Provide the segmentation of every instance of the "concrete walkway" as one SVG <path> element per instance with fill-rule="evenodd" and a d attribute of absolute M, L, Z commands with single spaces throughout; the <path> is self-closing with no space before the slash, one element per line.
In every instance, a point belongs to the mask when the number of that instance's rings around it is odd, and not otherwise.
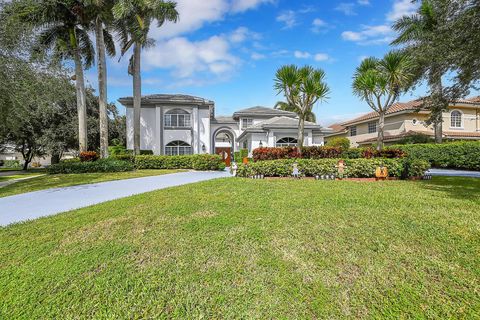
<path fill-rule="evenodd" d="M 163 175 L 106 182 L 68 187 L 49 189 L 0 198 L 0 226 L 5 226 L 9 224 L 34 219 L 88 206 L 103 202 L 160 189 L 214 179 L 226 177 L 231 177 L 230 173 L 226 171 L 220 172 L 200 172 L 192 171 Z"/>
<path fill-rule="evenodd" d="M 469 171 L 461 170 L 441 169 L 437 169 L 433 168 L 428 171 L 432 176 L 440 176 L 461 177 L 465 177 L 480 178 L 480 171 Z"/>

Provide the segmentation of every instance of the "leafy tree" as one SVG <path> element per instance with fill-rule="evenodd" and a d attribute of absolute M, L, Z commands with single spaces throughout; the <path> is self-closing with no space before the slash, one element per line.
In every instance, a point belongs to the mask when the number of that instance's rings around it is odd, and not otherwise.
<path fill-rule="evenodd" d="M 303 146 L 304 140 L 304 131 L 306 116 L 312 113 L 312 108 L 317 102 L 326 100 L 330 90 L 325 80 L 325 72 L 321 69 L 315 69 L 310 66 L 305 66 L 300 68 L 294 65 L 287 65 L 277 69 L 274 87 L 280 95 L 280 92 L 284 94 L 288 104 L 291 105 L 299 116 L 298 141 L 298 147 L 300 151 Z"/>
<path fill-rule="evenodd" d="M 122 40 L 122 47 L 121 51 L 122 57 L 133 45 L 133 54 L 130 59 L 129 72 L 133 77 L 134 133 L 134 154 L 140 154 L 140 123 L 141 101 L 141 56 L 142 48 L 153 45 L 154 41 L 147 36 L 155 19 L 159 28 L 167 21 L 177 22 L 179 15 L 176 9 L 176 3 L 171 1 L 151 0 L 118 0 L 113 9 L 114 16 L 117 20 L 117 28 L 120 32 Z"/>
<path fill-rule="evenodd" d="M 276 109 L 286 111 L 293 112 L 298 114 L 298 110 L 286 102 L 280 101 L 279 101 L 275 104 L 274 109 Z M 310 111 L 310 112 L 306 114 L 305 119 L 307 121 L 316 123 L 316 116 L 314 112 L 312 111 Z"/>
<path fill-rule="evenodd" d="M 372 57 L 365 59 L 356 70 L 354 75 L 352 88 L 355 95 L 366 102 L 372 109 L 378 113 L 379 117 L 377 147 L 378 151 L 383 149 L 385 116 L 387 112 L 398 99 L 401 93 L 409 88 L 414 77 L 412 61 L 409 56 L 396 51 L 392 51 L 384 56 L 382 60 Z"/>
<path fill-rule="evenodd" d="M 87 150 L 87 135 L 86 98 L 84 74 L 84 68 L 90 67 L 94 60 L 94 49 L 88 33 L 88 26 L 85 20 L 85 9 L 80 0 L 40 0 L 36 1 L 28 0 L 19 0 L 5 6 L 3 13 L 3 17 L 14 19 L 32 26 L 34 34 L 38 34 L 37 41 L 36 50 L 44 50 L 52 52 L 54 56 L 60 60 L 70 60 L 74 62 L 75 68 L 75 73 L 76 95 L 77 101 L 79 150 L 83 151 Z"/>
<path fill-rule="evenodd" d="M 433 51 L 438 49 L 435 41 L 439 26 L 438 6 L 435 5 L 433 0 L 423 0 L 419 8 L 416 13 L 410 16 L 404 16 L 394 23 L 393 28 L 400 34 L 391 44 L 398 45 L 406 45 L 403 49 L 414 60 L 416 67 L 416 72 L 417 81 L 423 80 L 425 77 L 430 88 L 430 95 L 424 100 L 426 108 L 430 110 L 430 116 L 427 124 L 433 124 L 435 135 L 435 139 L 437 143 L 442 143 L 442 112 L 448 110 L 449 102 L 444 92 L 442 81 L 442 76 L 448 71 L 448 65 L 442 62 L 444 58 L 440 55 L 436 55 Z"/>
<path fill-rule="evenodd" d="M 336 137 L 334 138 L 328 139 L 326 146 L 333 147 L 339 147 L 345 150 L 348 150 L 350 147 L 350 141 L 348 138 L 344 137 Z"/>

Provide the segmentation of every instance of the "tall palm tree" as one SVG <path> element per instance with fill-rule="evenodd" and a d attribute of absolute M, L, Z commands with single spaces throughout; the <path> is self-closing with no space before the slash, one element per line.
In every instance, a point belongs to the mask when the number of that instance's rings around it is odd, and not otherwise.
<path fill-rule="evenodd" d="M 278 69 L 276 74 L 274 87 L 279 94 L 283 93 L 289 105 L 291 105 L 299 117 L 298 138 L 298 147 L 301 153 L 304 141 L 304 135 L 305 121 L 308 114 L 312 113 L 313 106 L 319 101 L 327 100 L 330 90 L 325 80 L 325 72 L 321 69 L 315 69 L 310 66 L 305 66 L 300 68 L 294 65 L 285 65 Z"/>
<path fill-rule="evenodd" d="M 75 76 L 71 78 L 75 81 L 77 103 L 79 151 L 82 152 L 87 150 L 87 127 L 86 98 L 84 74 L 84 68 L 88 68 L 93 64 L 94 58 L 94 48 L 88 34 L 88 27 L 83 22 L 84 7 L 80 1 L 74 0 L 65 0 L 61 1 L 47 0 L 40 0 L 36 1 L 19 1 L 13 2 L 10 8 L 12 18 L 17 18 L 22 22 L 31 24 L 38 32 L 37 43 L 36 50 L 46 50 L 53 53 L 53 55 L 62 60 L 70 60 L 74 62 L 75 70 Z"/>
<path fill-rule="evenodd" d="M 443 121 L 442 116 L 442 112 L 448 109 L 448 101 L 443 93 L 442 75 L 446 72 L 436 60 L 432 50 L 437 46 L 434 42 L 434 36 L 439 28 L 438 18 L 435 5 L 431 0 L 423 0 L 417 12 L 410 16 L 404 16 L 394 23 L 393 29 L 399 33 L 398 37 L 391 43 L 394 45 L 406 45 L 404 50 L 408 52 L 415 61 L 418 68 L 416 72 L 419 79 L 426 77 L 431 93 L 430 97 L 426 100 L 427 108 L 431 110 L 430 122 L 434 125 L 435 139 L 437 143 L 442 143 L 442 125 Z"/>
<path fill-rule="evenodd" d="M 385 115 L 387 112 L 398 99 L 401 93 L 408 89 L 414 76 L 413 69 L 413 64 L 409 56 L 398 52 L 392 51 L 384 56 L 381 60 L 371 57 L 364 60 L 356 70 L 353 79 L 353 92 L 362 100 L 366 101 L 371 108 L 378 113 L 379 117 L 378 129 L 377 148 L 379 150 L 383 149 Z"/>
<path fill-rule="evenodd" d="M 133 54 L 130 59 L 129 72 L 133 77 L 134 133 L 134 154 L 140 154 L 140 124 L 141 102 L 141 53 L 143 48 L 153 45 L 154 41 L 148 37 L 152 22 L 156 19 L 159 28 L 167 21 L 177 22 L 179 15 L 176 8 L 176 3 L 171 1 L 153 0 L 118 0 L 113 9 L 114 16 L 117 20 L 117 26 L 120 32 L 123 44 L 121 52 L 122 56 L 133 46 Z"/>
<path fill-rule="evenodd" d="M 102 158 L 108 157 L 108 112 L 107 107 L 108 103 L 107 88 L 107 76 L 106 53 L 110 56 L 115 56 L 116 53 L 115 46 L 112 36 L 107 27 L 112 25 L 114 20 L 112 9 L 115 2 L 114 0 L 84 0 L 84 4 L 86 5 L 86 10 L 90 17 L 95 31 L 97 63 L 97 67 L 99 102 L 100 136 L 100 154 Z"/>
<path fill-rule="evenodd" d="M 274 109 L 276 109 L 286 111 L 293 112 L 298 114 L 297 109 L 291 105 L 286 102 L 282 101 L 279 101 L 275 104 Z M 307 121 L 316 123 L 316 116 L 314 112 L 312 111 L 311 111 L 306 114 L 305 119 Z"/>

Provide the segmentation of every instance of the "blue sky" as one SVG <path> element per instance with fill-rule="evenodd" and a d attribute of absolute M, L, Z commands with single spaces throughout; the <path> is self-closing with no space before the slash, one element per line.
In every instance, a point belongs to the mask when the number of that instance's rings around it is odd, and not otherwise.
<path fill-rule="evenodd" d="M 143 94 L 162 93 L 180 93 L 196 95 L 216 101 L 216 115 L 228 115 L 239 109 L 256 105 L 272 106 L 284 97 L 277 95 L 273 88 L 273 80 L 276 69 L 285 64 L 310 65 L 324 69 L 331 92 L 328 102 L 317 105 L 314 109 L 321 124 L 325 125 L 353 117 L 371 109 L 353 95 L 351 89 L 351 76 L 363 57 L 370 56 L 380 57 L 389 50 L 388 44 L 394 35 L 390 27 L 393 21 L 404 14 L 412 13 L 416 7 L 408 0 L 345 0 L 341 1 L 231 0 L 177 0 L 181 20 L 176 24 L 168 24 L 159 29 L 154 28 L 150 36 L 156 40 L 156 46 L 143 52 Z M 109 101 L 116 101 L 119 97 L 132 95 L 131 77 L 127 75 L 128 56 L 119 63 L 113 58 L 109 63 Z M 96 86 L 95 68 L 87 72 L 90 84 Z M 401 100 L 410 100 L 422 94 L 422 90 L 403 96 Z"/>

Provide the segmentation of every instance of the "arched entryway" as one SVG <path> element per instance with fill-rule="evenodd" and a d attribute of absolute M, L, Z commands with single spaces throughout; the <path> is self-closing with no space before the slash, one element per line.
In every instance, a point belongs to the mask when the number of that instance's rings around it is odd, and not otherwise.
<path fill-rule="evenodd" d="M 230 166 L 232 159 L 232 155 L 234 151 L 235 140 L 235 136 L 233 132 L 226 128 L 221 128 L 214 132 L 213 139 L 213 143 L 214 153 L 222 156 L 222 158 L 225 162 L 226 166 Z"/>

